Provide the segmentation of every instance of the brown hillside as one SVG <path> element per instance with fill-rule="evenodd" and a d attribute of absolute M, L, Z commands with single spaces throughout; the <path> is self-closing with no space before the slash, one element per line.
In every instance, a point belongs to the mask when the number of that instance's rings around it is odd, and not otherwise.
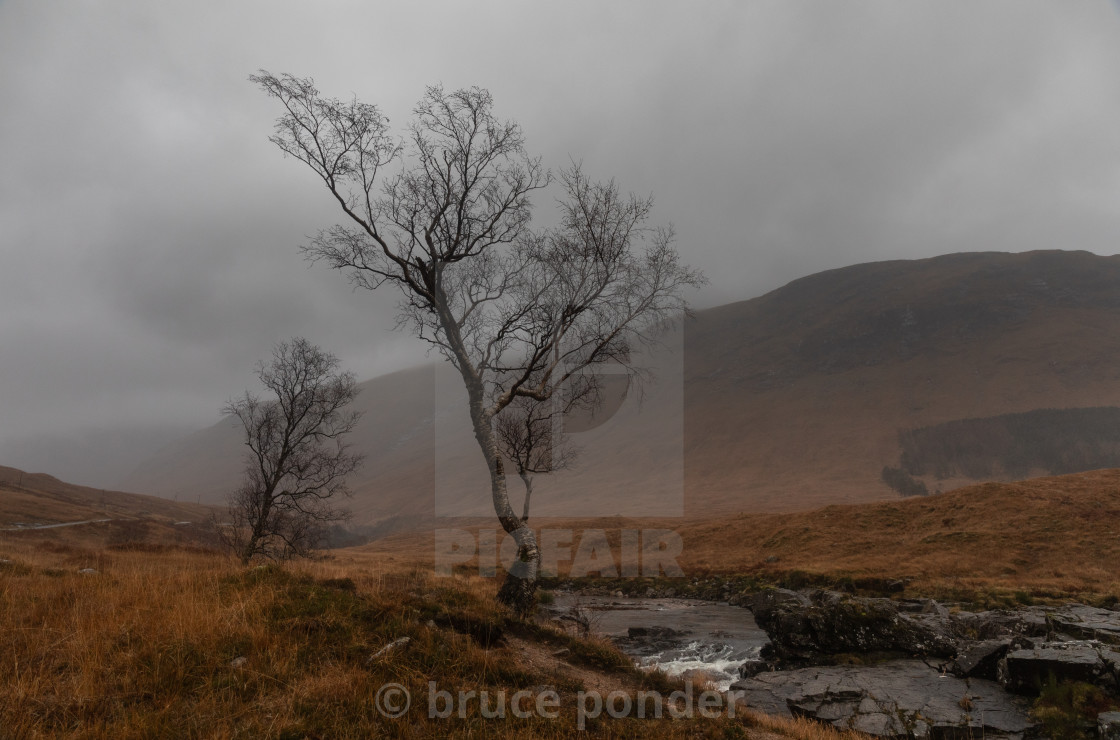
<path fill-rule="evenodd" d="M 84 543 L 92 546 L 148 542 L 195 544 L 212 544 L 213 537 L 209 523 L 212 507 L 191 503 L 177 502 L 158 497 L 97 489 L 68 484 L 46 474 L 29 474 L 14 468 L 0 466 L 0 538 L 7 540 L 34 541 L 63 540 L 70 544 Z M 43 525 L 68 524 L 68 526 L 39 528 Z"/>
<path fill-rule="evenodd" d="M 762 297 L 700 313 L 686 334 L 686 478 L 691 512 L 793 509 L 894 497 L 879 477 L 884 466 L 899 464 L 899 431 L 955 420 L 1048 408 L 1111 406 L 1120 403 L 1120 259 L 1081 252 L 1034 252 L 1020 254 L 976 253 L 854 266 L 810 276 Z M 930 488 L 948 490 L 973 480 L 930 480 Z"/>
<path fill-rule="evenodd" d="M 684 515 L 702 518 L 745 511 L 784 511 L 898 498 L 880 477 L 884 467 L 900 464 L 899 432 L 966 419 L 1046 409 L 1120 406 L 1120 257 L 1054 251 L 1017 254 L 975 253 L 860 265 L 810 276 L 755 299 L 698 312 L 683 325 L 683 421 L 652 403 L 580 438 L 586 453 L 581 466 L 564 480 L 539 483 L 540 515 L 618 514 L 638 517 L 665 502 L 651 498 L 651 482 L 674 481 L 673 460 L 683 460 Z M 436 412 L 431 368 L 419 368 L 365 382 L 358 404 L 367 413 L 353 441 L 368 457 L 355 482 L 355 521 L 371 523 L 396 517 L 425 518 L 433 514 L 438 471 L 433 463 L 437 426 L 457 417 L 455 407 Z M 224 422 L 168 449 L 140 467 L 126 488 L 217 503 L 236 483 L 240 454 L 235 432 Z M 468 438 L 441 456 L 463 466 L 462 477 L 439 480 L 439 513 L 476 513 L 486 506 L 482 466 Z M 948 490 L 976 480 L 925 476 L 929 490 Z M 659 356 L 653 362 L 681 362 L 679 357 Z"/>
<path fill-rule="evenodd" d="M 605 531 L 617 566 L 620 551 L 619 531 L 650 528 L 671 529 L 680 534 L 684 546 L 678 561 L 688 579 L 709 576 L 754 576 L 768 582 L 783 582 L 801 573 L 806 581 L 817 575 L 830 584 L 849 579 L 905 580 L 908 593 L 955 598 L 984 593 L 1025 593 L 1035 597 L 1103 599 L 1109 595 L 1120 597 L 1120 470 L 1113 469 L 1008 483 L 989 482 L 934 496 L 856 505 L 834 505 L 806 512 L 744 514 L 701 520 L 629 519 L 537 520 L 535 527 L 570 530 L 575 541 L 561 553 L 576 553 L 583 530 Z M 431 567 L 435 546 L 432 532 L 401 533 L 339 554 L 351 553 L 387 564 L 419 563 Z M 456 523 L 460 528 L 494 530 L 494 522 Z M 564 576 L 571 563 L 562 556 L 558 567 Z"/>
<path fill-rule="evenodd" d="M 794 569 L 808 572 L 889 578 L 912 578 L 918 586 L 948 588 L 996 587 L 1074 594 L 1083 592 L 1120 594 L 1120 470 L 1113 469 L 1008 483 L 989 482 L 934 496 L 863 505 L 835 505 L 808 512 L 784 514 L 741 514 L 728 520 L 689 524 L 680 529 L 686 546 L 682 566 L 694 572 L 787 572 Z"/>

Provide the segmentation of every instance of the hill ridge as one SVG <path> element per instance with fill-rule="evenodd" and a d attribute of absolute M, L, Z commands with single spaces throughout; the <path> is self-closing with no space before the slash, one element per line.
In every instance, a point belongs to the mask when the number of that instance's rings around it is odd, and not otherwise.
<path fill-rule="evenodd" d="M 643 492 L 632 489 L 632 461 L 642 459 L 644 441 L 677 438 L 684 465 L 684 509 L 687 516 L 717 511 L 769 511 L 806 509 L 828 503 L 882 500 L 897 496 L 881 479 L 884 466 L 897 466 L 902 450 L 899 433 L 961 419 L 990 417 L 1036 410 L 1120 406 L 1120 258 L 1047 249 L 1022 253 L 977 252 L 855 265 L 806 276 L 757 298 L 696 311 L 684 324 L 683 423 L 650 415 L 625 421 L 609 444 L 618 463 L 586 474 L 588 502 L 609 494 L 636 500 Z M 355 522 L 372 524 L 396 516 L 425 518 L 434 514 L 435 441 L 434 370 L 428 365 L 367 380 L 357 402 L 368 414 L 354 441 L 368 456 L 364 472 L 355 482 Z M 220 501 L 241 469 L 235 433 L 218 425 L 197 436 L 195 447 L 170 449 L 164 462 L 141 467 L 126 487 L 168 495 L 193 492 L 205 501 Z M 974 481 L 965 477 L 924 478 L 929 490 L 948 490 Z"/>

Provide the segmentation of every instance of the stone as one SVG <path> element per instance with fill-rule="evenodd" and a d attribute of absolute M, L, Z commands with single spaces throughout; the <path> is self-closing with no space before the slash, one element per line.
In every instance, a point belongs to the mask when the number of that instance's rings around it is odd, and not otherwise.
<path fill-rule="evenodd" d="M 1006 639 L 988 640 L 968 644 L 961 648 L 951 666 L 952 672 L 959 677 L 966 678 L 974 677 L 997 681 L 999 661 L 1006 655 L 1012 644 L 1012 639 Z"/>
<path fill-rule="evenodd" d="M 731 695 L 749 708 L 773 714 L 805 716 L 834 725 L 840 729 L 854 729 L 881 737 L 906 737 L 944 739 L 964 736 L 1017 737 L 1032 727 L 1027 701 L 1004 693 L 997 683 L 982 679 L 965 680 L 943 675 L 920 660 L 898 660 L 870 666 L 828 666 L 764 673 L 731 685 Z"/>
<path fill-rule="evenodd" d="M 762 672 L 773 671 L 777 669 L 776 665 L 770 661 L 765 660 L 761 658 L 750 658 L 740 665 L 738 669 L 739 676 L 742 678 L 750 678 L 755 676 Z"/>
<path fill-rule="evenodd" d="M 901 721 L 896 717 L 880 712 L 865 713 L 855 716 L 850 724 L 851 729 L 873 735 L 891 737 L 906 736 L 907 732 Z"/>
<path fill-rule="evenodd" d="M 674 648 L 680 644 L 680 639 L 689 633 L 668 627 L 655 626 L 647 627 L 629 627 L 625 638 L 615 638 L 615 642 L 621 646 L 626 651 L 633 653 L 648 654 Z"/>
<path fill-rule="evenodd" d="M 960 637 L 975 640 L 988 640 L 1021 637 L 1037 637 L 1046 638 L 1050 630 L 1045 614 L 1034 610 L 1022 610 L 1014 612 L 1003 610 L 993 610 L 978 613 L 962 612 L 951 615 L 950 621 L 954 634 Z"/>
<path fill-rule="evenodd" d="M 1114 645 L 1120 645 L 1120 614 L 1112 610 L 1093 607 L 1081 604 L 1069 604 L 1045 612 L 1054 630 L 1085 640 L 1097 640 Z"/>
<path fill-rule="evenodd" d="M 903 612 L 916 614 L 929 615 L 933 615 L 941 619 L 948 619 L 950 615 L 949 610 L 944 606 L 938 602 L 932 599 L 925 598 L 923 599 L 906 599 L 895 602 L 898 609 Z"/>
<path fill-rule="evenodd" d="M 1116 677 L 1112 671 L 1109 660 L 1102 656 L 1100 647 L 1084 641 L 1069 642 L 1042 642 L 1032 648 L 1009 651 L 999 664 L 999 680 L 1009 691 L 1036 696 L 1052 675 L 1057 681 L 1084 681 L 1112 691 L 1116 689 Z"/>
<path fill-rule="evenodd" d="M 794 666 L 824 662 L 821 657 L 847 653 L 894 653 L 911 656 L 952 657 L 956 652 L 956 644 L 945 628 L 939 629 L 936 614 L 930 616 L 936 621 L 931 624 L 900 612 L 891 600 L 879 598 L 858 598 L 827 591 L 816 591 L 806 594 L 780 589 L 766 589 L 744 601 L 752 611 L 759 626 L 766 631 L 772 643 L 763 650 L 762 658 Z"/>
<path fill-rule="evenodd" d="M 1097 720 L 1097 727 L 1099 740 L 1120 740 L 1120 712 L 1109 712 L 1099 713 Z"/>
<path fill-rule="evenodd" d="M 371 664 L 377 659 L 388 655 L 400 648 L 408 644 L 412 639 L 408 636 L 403 636 L 387 644 L 372 654 L 366 661 L 367 665 Z"/>
<path fill-rule="evenodd" d="M 1102 646 L 1098 648 L 1098 653 L 1104 663 L 1106 669 L 1114 678 L 1118 687 L 1120 687 L 1120 652 Z"/>

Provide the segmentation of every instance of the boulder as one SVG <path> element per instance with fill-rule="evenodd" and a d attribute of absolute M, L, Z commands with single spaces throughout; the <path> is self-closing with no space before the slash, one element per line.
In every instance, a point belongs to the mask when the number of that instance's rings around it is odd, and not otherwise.
<path fill-rule="evenodd" d="M 921 599 L 906 599 L 895 602 L 900 611 L 914 614 L 931 615 L 943 620 L 947 620 L 950 616 L 949 610 L 943 605 L 932 599 L 925 598 Z"/>
<path fill-rule="evenodd" d="M 1005 657 L 1012 645 L 1012 639 L 1006 639 L 988 640 L 967 644 L 961 648 L 951 666 L 952 673 L 963 678 L 982 678 L 990 680 L 997 680 L 999 662 Z"/>
<path fill-rule="evenodd" d="M 619 637 L 613 639 L 626 653 L 647 655 L 681 646 L 682 638 L 688 634 L 687 632 L 661 626 L 648 626 L 646 627 L 629 627 L 625 638 Z"/>
<path fill-rule="evenodd" d="M 850 653 L 892 653 L 913 656 L 953 657 L 957 645 L 946 630 L 939 629 L 937 622 L 921 621 L 899 611 L 895 603 L 887 599 L 853 597 L 826 591 L 802 593 L 780 589 L 767 589 L 745 600 L 759 626 L 764 629 L 772 642 L 762 653 L 763 659 L 791 665 L 801 665 L 828 662 L 824 657 Z"/>
<path fill-rule="evenodd" d="M 741 678 L 750 678 L 764 672 L 778 670 L 778 665 L 772 661 L 760 658 L 750 658 L 740 665 L 738 669 L 738 673 Z"/>

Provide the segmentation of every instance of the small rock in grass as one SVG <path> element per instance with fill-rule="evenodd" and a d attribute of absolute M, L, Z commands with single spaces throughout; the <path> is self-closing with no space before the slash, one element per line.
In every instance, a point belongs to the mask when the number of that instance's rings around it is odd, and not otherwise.
<path fill-rule="evenodd" d="M 372 663 L 375 660 L 390 653 L 398 648 L 410 643 L 411 638 L 407 636 L 404 636 L 393 641 L 384 646 L 376 652 L 371 655 L 367 660 L 367 665 Z"/>

